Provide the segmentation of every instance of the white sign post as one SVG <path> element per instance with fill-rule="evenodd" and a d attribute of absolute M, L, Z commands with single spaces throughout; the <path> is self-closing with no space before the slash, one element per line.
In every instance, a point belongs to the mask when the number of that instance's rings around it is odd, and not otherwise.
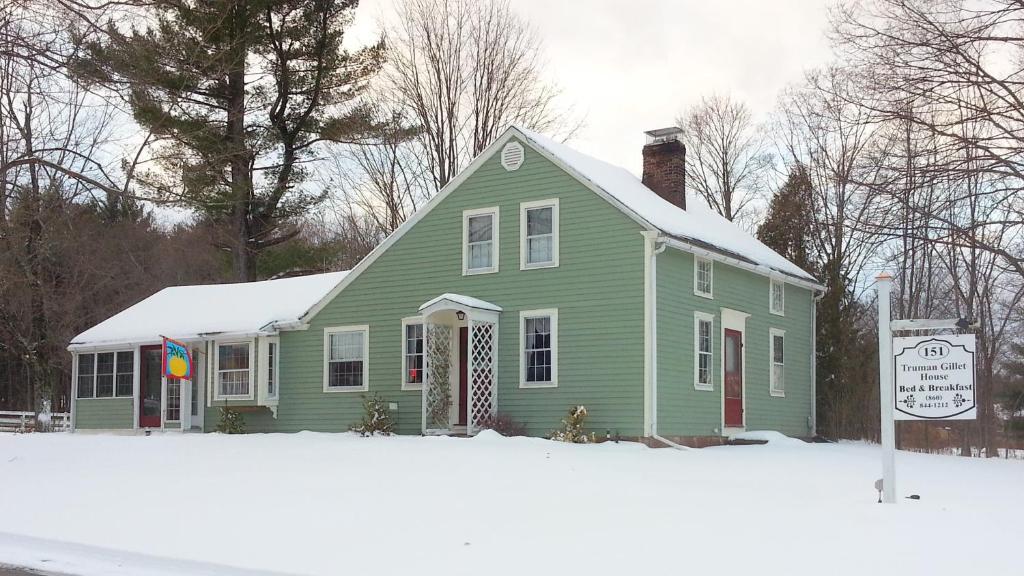
<path fill-rule="evenodd" d="M 881 416 L 880 438 L 883 450 L 882 500 L 886 503 L 896 503 L 895 458 L 895 420 L 927 420 L 976 419 L 975 380 L 975 336 L 971 334 L 892 338 L 892 330 L 928 330 L 966 328 L 970 324 L 963 320 L 892 320 L 890 310 L 891 276 L 883 271 L 877 278 L 880 400 Z"/>
<path fill-rule="evenodd" d="M 883 474 L 882 491 L 884 503 L 895 503 L 895 429 L 893 412 L 892 351 L 890 304 L 890 298 L 892 277 L 883 271 L 877 278 L 879 351 L 879 370 L 881 425 L 880 434 L 883 456 L 882 462 Z"/>

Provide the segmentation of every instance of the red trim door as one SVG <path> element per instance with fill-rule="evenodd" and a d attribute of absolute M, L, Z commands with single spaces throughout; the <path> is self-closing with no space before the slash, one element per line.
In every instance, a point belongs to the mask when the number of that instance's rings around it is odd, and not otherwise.
<path fill-rule="evenodd" d="M 724 426 L 732 428 L 738 428 L 743 427 L 743 404 L 742 333 L 736 330 L 724 329 L 724 356 L 723 360 L 724 366 Z"/>
<path fill-rule="evenodd" d="M 162 346 L 145 346 L 140 348 L 140 360 L 139 424 L 139 428 L 159 428 L 161 424 L 162 394 Z"/>
<path fill-rule="evenodd" d="M 457 421 L 456 425 L 461 426 L 467 426 L 468 400 L 468 327 L 461 327 L 459 331 L 459 395 Z"/>

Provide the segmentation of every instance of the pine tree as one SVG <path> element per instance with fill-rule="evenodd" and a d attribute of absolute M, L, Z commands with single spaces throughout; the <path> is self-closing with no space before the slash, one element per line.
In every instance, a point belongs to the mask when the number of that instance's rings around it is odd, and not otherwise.
<path fill-rule="evenodd" d="M 137 122 L 160 142 L 161 168 L 143 176 L 159 200 L 190 208 L 220 225 L 225 233 L 219 242 L 232 253 L 237 280 L 252 280 L 255 274 L 255 260 L 262 251 L 296 236 L 295 220 L 323 200 L 323 194 L 301 188 L 317 144 L 324 139 L 349 140 L 363 137 L 372 131 L 372 123 L 356 101 L 366 83 L 382 64 L 382 43 L 352 52 L 341 49 L 345 29 L 351 22 L 359 0 L 156 0 L 137 4 L 144 16 L 133 21 L 152 23 L 138 28 L 109 23 L 103 40 L 88 40 L 71 68 L 80 79 L 99 84 L 124 96 Z"/>
<path fill-rule="evenodd" d="M 759 240 L 804 270 L 813 274 L 816 268 L 812 258 L 811 230 L 814 223 L 813 211 L 812 184 L 806 168 L 800 164 L 792 166 L 786 181 L 775 196 L 771 200 L 766 218 L 756 231 Z"/>

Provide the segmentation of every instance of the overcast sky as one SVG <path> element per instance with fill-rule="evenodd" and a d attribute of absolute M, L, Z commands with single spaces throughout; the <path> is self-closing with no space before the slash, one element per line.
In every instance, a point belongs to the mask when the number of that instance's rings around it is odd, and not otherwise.
<path fill-rule="evenodd" d="M 510 0 L 513 8 L 536 27 L 543 41 L 549 76 L 561 87 L 566 102 L 582 115 L 586 126 L 570 143 L 582 151 L 627 168 L 639 175 L 644 130 L 669 126 L 685 107 L 712 93 L 726 93 L 745 101 L 760 119 L 771 110 L 782 87 L 801 78 L 804 70 L 826 63 L 830 56 L 826 35 L 827 0 Z M 373 36 L 380 18 L 391 13 L 392 0 L 361 0 L 356 26 L 360 35 Z"/>

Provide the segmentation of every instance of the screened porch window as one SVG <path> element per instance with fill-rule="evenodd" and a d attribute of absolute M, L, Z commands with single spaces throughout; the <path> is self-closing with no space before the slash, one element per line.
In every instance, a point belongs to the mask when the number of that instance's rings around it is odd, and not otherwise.
<path fill-rule="evenodd" d="M 176 379 L 167 379 L 166 383 L 167 391 L 167 402 L 166 421 L 176 422 L 181 420 L 181 381 Z"/>
<path fill-rule="evenodd" d="M 217 389 L 218 397 L 248 397 L 250 393 L 250 343 L 245 343 L 218 344 Z"/>
<path fill-rule="evenodd" d="M 133 397 L 134 361 L 134 351 L 118 351 L 116 352 L 78 354 L 77 398 L 83 399 L 96 398 Z"/>

